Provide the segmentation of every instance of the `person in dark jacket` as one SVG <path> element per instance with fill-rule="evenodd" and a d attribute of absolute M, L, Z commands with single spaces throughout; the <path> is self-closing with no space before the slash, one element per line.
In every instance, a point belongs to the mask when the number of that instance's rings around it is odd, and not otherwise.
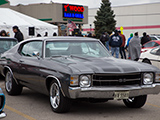
<path fill-rule="evenodd" d="M 5 30 L 3 30 L 0 32 L 0 36 L 8 36 Z"/>
<path fill-rule="evenodd" d="M 120 33 L 122 32 L 119 30 L 119 32 L 118 30 L 119 34 L 122 38 L 122 45 L 120 47 L 120 51 L 121 59 L 124 59 L 122 58 L 126 59 L 126 54 L 125 50 L 124 46 L 125 48 L 126 39 L 124 35 Z"/>
<path fill-rule="evenodd" d="M 24 40 L 23 34 L 21 32 L 18 27 L 19 26 L 13 26 L 13 31 L 15 34 L 14 38 L 15 38 L 19 41 L 17 42 L 22 42 L 20 41 Z"/>
<path fill-rule="evenodd" d="M 146 43 L 150 41 L 148 37 L 147 36 L 146 31 L 145 33 L 144 31 L 143 36 L 141 39 L 141 44 L 142 46 Z"/>
<path fill-rule="evenodd" d="M 102 45 L 106 46 L 106 42 L 109 41 L 109 36 L 107 32 L 103 32 L 101 36 L 100 37 L 100 41 L 104 44 Z M 108 45 L 108 47 L 109 47 L 109 46 Z M 107 49 L 108 49 L 108 48 L 107 47 Z"/>
<path fill-rule="evenodd" d="M 117 59 L 118 57 L 119 59 L 119 48 L 122 44 L 122 40 L 121 35 L 120 37 L 117 30 L 115 30 L 115 34 L 110 37 L 109 44 L 111 47 L 112 56 L 114 56 L 115 53 Z"/>

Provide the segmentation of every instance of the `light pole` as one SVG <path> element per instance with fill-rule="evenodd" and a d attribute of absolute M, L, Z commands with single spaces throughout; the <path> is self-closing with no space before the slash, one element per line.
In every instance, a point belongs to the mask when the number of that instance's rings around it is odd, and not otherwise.
<path fill-rule="evenodd" d="M 90 32 L 91 34 L 91 30 L 92 24 L 90 24 Z"/>

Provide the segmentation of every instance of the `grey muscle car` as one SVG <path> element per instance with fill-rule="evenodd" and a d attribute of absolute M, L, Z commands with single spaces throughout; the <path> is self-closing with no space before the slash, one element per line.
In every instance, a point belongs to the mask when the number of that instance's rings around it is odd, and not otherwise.
<path fill-rule="evenodd" d="M 80 98 L 99 101 L 116 100 L 123 100 L 126 106 L 132 108 L 140 108 L 145 104 L 148 94 L 158 94 L 160 91 L 160 73 L 159 69 L 155 67 L 145 63 L 140 63 L 128 60 L 123 60 L 112 57 L 105 47 L 101 43 L 99 40 L 90 38 L 76 37 L 55 37 L 51 38 L 36 38 L 25 40 L 21 42 L 8 51 L 2 54 L 0 64 L 0 71 L 5 77 L 5 86 L 6 90 L 9 95 L 17 95 L 21 94 L 23 87 L 27 87 L 34 90 L 44 94 L 49 95 L 51 107 L 54 112 L 65 112 L 69 111 L 70 106 L 73 99 L 80 99 Z"/>

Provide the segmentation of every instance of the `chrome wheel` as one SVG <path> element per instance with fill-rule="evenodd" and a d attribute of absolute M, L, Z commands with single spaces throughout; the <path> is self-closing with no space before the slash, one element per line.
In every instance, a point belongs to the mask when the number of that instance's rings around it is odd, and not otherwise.
<path fill-rule="evenodd" d="M 5 81 L 6 89 L 9 93 L 12 89 L 12 76 L 10 72 L 9 71 L 6 75 Z"/>
<path fill-rule="evenodd" d="M 128 99 L 124 99 L 123 101 L 126 106 L 130 108 L 141 108 L 143 105 L 144 107 L 144 103 L 145 104 L 147 99 L 147 95 L 143 95 L 141 96 L 133 97 Z"/>
<path fill-rule="evenodd" d="M 60 103 L 60 90 L 58 85 L 56 84 L 58 83 L 54 83 L 51 85 L 50 92 L 50 100 L 51 104 L 54 109 L 58 108 Z"/>
<path fill-rule="evenodd" d="M 132 102 L 130 103 L 134 102 L 134 98 L 130 98 L 125 100 L 127 101 L 125 102 L 130 102 L 128 103 Z"/>

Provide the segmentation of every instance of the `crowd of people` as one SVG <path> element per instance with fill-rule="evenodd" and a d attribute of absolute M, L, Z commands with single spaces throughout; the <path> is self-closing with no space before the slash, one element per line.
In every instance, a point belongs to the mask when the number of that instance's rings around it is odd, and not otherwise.
<path fill-rule="evenodd" d="M 114 57 L 119 58 L 119 53 L 121 57 L 121 59 L 128 59 L 126 58 L 136 61 L 138 61 L 140 56 L 141 50 L 141 46 L 143 46 L 143 45 L 151 40 L 149 36 L 146 32 L 143 33 L 143 37 L 140 39 L 137 31 L 136 33 L 135 31 L 134 36 L 132 32 L 130 35 L 130 36 L 126 42 L 126 38 L 125 35 L 121 34 L 121 31 L 119 30 L 115 30 L 113 34 L 109 35 L 107 32 L 103 32 L 101 36 L 100 35 L 100 40 L 103 44 L 104 45 L 105 45 L 107 49 L 111 52 L 112 56 L 116 56 Z M 126 54 L 126 50 L 128 50 L 128 57 Z"/>
<path fill-rule="evenodd" d="M 112 56 L 116 56 L 114 57 L 119 58 L 119 53 L 121 57 L 121 59 L 127 59 L 127 57 L 132 60 L 138 61 L 140 56 L 141 50 L 141 46 L 143 46 L 143 45 L 151 40 L 149 36 L 148 36 L 146 32 L 143 33 L 143 37 L 140 39 L 137 31 L 136 33 L 135 31 L 134 36 L 132 32 L 129 37 L 126 43 L 126 39 L 125 35 L 121 34 L 121 31 L 119 30 L 115 30 L 114 33 L 113 32 L 110 36 L 107 32 L 103 32 L 100 37 L 100 40 L 105 47 L 111 52 Z M 14 34 L 15 32 L 14 37 L 15 38 L 20 42 L 24 39 L 24 37 L 22 33 L 18 27 L 19 26 L 14 26 L 12 27 Z M 9 32 L 4 31 L 6 30 L 1 30 L 3 31 L 0 31 L 0 36 L 10 36 Z M 93 37 L 95 38 L 95 34 L 94 36 L 90 33 L 87 37 Z M 44 37 L 47 37 L 48 35 L 48 34 L 46 31 Z M 57 35 L 54 31 L 53 36 L 57 36 Z M 39 34 L 37 34 L 37 37 L 41 37 L 41 35 Z M 126 54 L 126 50 L 128 50 L 128 57 Z"/>
<path fill-rule="evenodd" d="M 12 29 L 15 34 L 14 33 L 14 38 L 15 38 L 19 41 L 17 42 L 22 42 L 20 41 L 24 40 L 24 38 L 23 34 L 20 30 L 18 26 L 13 26 Z M 0 36 L 3 37 L 7 37 L 8 36 L 9 37 L 10 36 L 9 32 L 4 31 L 6 30 L 1 30 L 0 32 Z M 48 32 L 45 32 L 44 38 L 45 37 L 49 36 L 48 35 Z M 57 33 L 55 32 L 54 31 L 53 36 L 57 36 Z M 41 34 L 37 34 L 37 37 L 41 37 Z"/>

